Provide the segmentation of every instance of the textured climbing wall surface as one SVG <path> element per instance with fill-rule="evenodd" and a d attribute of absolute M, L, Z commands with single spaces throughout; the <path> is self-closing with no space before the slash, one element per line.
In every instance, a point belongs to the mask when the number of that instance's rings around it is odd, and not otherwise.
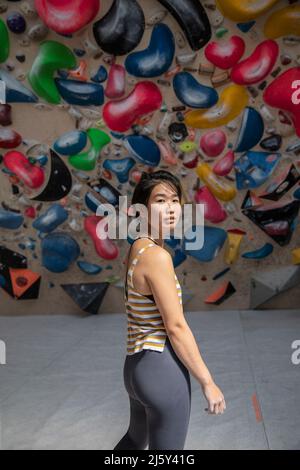
<path fill-rule="evenodd" d="M 253 2 L 251 9 L 236 1 L 160 0 L 81 0 L 71 1 L 38 0 L 34 1 L 0 1 L 0 151 L 0 311 L 1 315 L 116 312 L 123 311 L 123 262 L 129 245 L 127 239 L 101 243 L 95 239 L 97 206 L 107 202 L 117 206 L 119 194 L 130 197 L 142 171 L 169 170 L 179 177 L 184 189 L 186 203 L 205 203 L 205 243 L 202 250 L 188 252 L 184 239 L 167 244 L 183 290 L 184 308 L 188 310 L 247 309 L 251 307 L 296 308 L 300 301 L 300 242 L 299 238 L 300 176 L 300 2 L 270 0 Z"/>

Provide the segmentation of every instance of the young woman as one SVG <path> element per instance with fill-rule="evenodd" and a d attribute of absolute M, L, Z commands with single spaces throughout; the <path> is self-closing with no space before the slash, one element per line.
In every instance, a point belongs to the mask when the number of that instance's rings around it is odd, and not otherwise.
<path fill-rule="evenodd" d="M 222 414 L 226 407 L 224 396 L 214 381 L 200 354 L 195 338 L 184 317 L 181 295 L 182 291 L 175 272 L 171 255 L 164 247 L 164 236 L 169 235 L 177 224 L 182 210 L 182 189 L 178 178 L 166 171 L 158 171 L 150 174 L 144 173 L 133 194 L 132 204 L 143 204 L 148 210 L 148 232 L 137 238 L 132 244 L 128 254 L 124 297 L 128 321 L 127 350 L 123 372 L 124 384 L 129 396 L 130 408 L 130 421 L 128 430 L 113 450 L 124 450 L 149 449 L 184 449 L 190 416 L 191 402 L 191 391 L 190 372 L 196 378 L 201 387 L 208 404 L 206 411 L 211 414 Z M 153 228 L 159 234 L 156 238 L 152 237 Z M 158 227 L 153 227 L 153 220 L 158 220 Z"/>

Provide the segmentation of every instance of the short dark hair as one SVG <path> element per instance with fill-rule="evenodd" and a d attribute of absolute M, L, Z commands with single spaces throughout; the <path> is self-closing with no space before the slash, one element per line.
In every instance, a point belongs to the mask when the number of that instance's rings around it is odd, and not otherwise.
<path fill-rule="evenodd" d="M 143 172 L 141 178 L 139 182 L 136 186 L 133 194 L 131 204 L 143 204 L 147 207 L 153 188 L 158 184 L 165 182 L 171 185 L 176 192 L 178 196 L 181 204 L 182 198 L 182 187 L 180 181 L 176 176 L 169 172 L 165 170 L 161 170 L 151 173 Z"/>

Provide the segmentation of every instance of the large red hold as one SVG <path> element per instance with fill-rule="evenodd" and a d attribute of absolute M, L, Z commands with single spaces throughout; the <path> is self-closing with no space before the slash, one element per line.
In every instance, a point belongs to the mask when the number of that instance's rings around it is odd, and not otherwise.
<path fill-rule="evenodd" d="M 251 55 L 234 66 L 231 72 L 231 80 L 235 83 L 241 85 L 249 85 L 258 83 L 268 76 L 275 64 L 279 53 L 279 47 L 276 41 L 270 39 L 261 42 L 255 49 Z"/>
<path fill-rule="evenodd" d="M 22 153 L 15 151 L 11 151 L 6 153 L 4 157 L 4 163 L 5 167 L 18 177 L 25 185 L 32 189 L 40 188 L 43 185 L 45 177 L 44 172 L 41 168 L 32 164 Z"/>
<path fill-rule="evenodd" d="M 100 0 L 35 0 L 35 7 L 40 17 L 49 28 L 58 33 L 64 35 L 71 34 L 81 29 L 92 21 L 96 16 L 100 8 Z"/>
<path fill-rule="evenodd" d="M 93 241 L 95 249 L 98 255 L 102 258 L 108 260 L 112 260 L 116 259 L 119 255 L 119 250 L 117 245 L 107 236 L 102 238 L 102 235 L 107 233 L 108 229 L 108 222 L 106 217 L 92 216 L 87 216 L 84 221 L 84 228 L 87 233 Z"/>
<path fill-rule="evenodd" d="M 222 69 L 229 69 L 233 67 L 241 58 L 244 53 L 245 49 L 245 41 L 240 37 L 235 35 L 227 40 L 217 41 L 212 41 L 206 46 L 205 51 L 205 55 L 208 60 L 216 66 Z"/>
<path fill-rule="evenodd" d="M 263 98 L 266 104 L 272 107 L 274 107 L 287 112 L 291 118 L 295 128 L 296 133 L 300 138 L 300 67 L 294 67 L 287 70 L 277 77 L 265 90 L 263 94 Z"/>
<path fill-rule="evenodd" d="M 148 81 L 141 81 L 136 86 L 132 92 L 127 98 L 116 101 L 108 102 L 103 109 L 103 118 L 107 126 L 112 130 L 118 132 L 125 132 L 129 130 L 138 118 L 151 113 L 159 109 L 160 109 L 163 100 L 162 95 L 158 87 L 155 83 Z"/>

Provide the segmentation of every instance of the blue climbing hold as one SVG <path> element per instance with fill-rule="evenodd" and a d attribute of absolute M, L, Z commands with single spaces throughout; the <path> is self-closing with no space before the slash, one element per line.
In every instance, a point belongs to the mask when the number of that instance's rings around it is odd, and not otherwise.
<path fill-rule="evenodd" d="M 124 144 L 127 149 L 130 153 L 130 155 L 145 165 L 155 167 L 159 165 L 161 157 L 160 149 L 155 141 L 147 136 L 141 135 L 133 135 L 127 136 L 124 140 Z"/>
<path fill-rule="evenodd" d="M 193 75 L 187 72 L 181 72 L 176 74 L 173 80 L 174 91 L 178 99 L 185 105 L 192 108 L 209 108 L 215 105 L 218 101 L 219 97 L 217 92 L 214 88 L 203 85 L 198 82 L 193 76 Z"/>
<path fill-rule="evenodd" d="M 103 164 L 103 168 L 115 174 L 119 182 L 119 183 L 123 184 L 129 181 L 129 174 L 130 170 L 134 167 L 136 163 L 134 159 L 129 157 L 121 159 L 117 160 L 108 160 L 110 159 L 105 160 Z"/>
<path fill-rule="evenodd" d="M 43 233 L 49 233 L 55 230 L 59 226 L 65 222 L 68 218 L 68 213 L 61 204 L 53 204 L 46 212 L 37 219 L 32 223 L 33 228 Z"/>
<path fill-rule="evenodd" d="M 48 234 L 41 242 L 42 256 L 42 264 L 45 268 L 51 272 L 56 273 L 60 273 L 64 272 L 68 270 L 72 263 L 76 261 L 80 254 L 80 248 L 76 240 L 66 233 L 60 232 Z"/>
<path fill-rule="evenodd" d="M 17 229 L 21 227 L 24 221 L 24 217 L 20 214 L 15 212 L 9 211 L 2 209 L 0 209 L 0 227 L 6 229 L 13 230 Z"/>
<path fill-rule="evenodd" d="M 38 97 L 30 90 L 27 88 L 18 80 L 12 75 L 4 70 L 0 68 L 0 79 L 5 83 L 6 91 L 6 103 L 35 103 L 39 101 Z"/>
<path fill-rule="evenodd" d="M 246 189 L 253 189 L 258 187 L 265 183 L 277 166 L 281 158 L 281 154 L 275 153 L 249 151 L 244 154 L 241 157 L 235 164 L 236 178 L 236 185 L 239 190 Z"/>
<path fill-rule="evenodd" d="M 95 275 L 99 274 L 102 270 L 103 269 L 101 266 L 90 263 L 83 261 L 78 261 L 77 264 L 80 270 L 85 273 L 91 275 Z"/>
<path fill-rule="evenodd" d="M 242 253 L 242 257 L 248 259 L 252 259 L 257 260 L 265 258 L 271 254 L 273 252 L 274 248 L 272 244 L 268 243 L 267 242 L 264 246 L 257 250 L 244 253 L 243 255 Z"/>
<path fill-rule="evenodd" d="M 227 232 L 223 229 L 207 226 L 198 226 L 196 227 L 194 226 L 186 232 L 184 237 L 183 244 L 184 250 L 186 254 L 191 256 L 202 262 L 210 262 L 214 260 L 223 246 L 227 238 Z"/>
<path fill-rule="evenodd" d="M 264 133 L 264 122 L 262 117 L 259 112 L 255 109 L 251 107 L 246 107 L 244 112 L 240 129 L 237 141 L 235 148 L 235 152 L 243 152 L 249 150 L 259 143 Z"/>
<path fill-rule="evenodd" d="M 106 81 L 108 77 L 108 73 L 106 69 L 103 65 L 101 65 L 96 73 L 96 74 L 91 77 L 91 80 L 96 83 L 102 83 Z"/>
<path fill-rule="evenodd" d="M 151 40 L 148 48 L 142 51 L 134 52 L 127 56 L 125 63 L 125 67 L 128 73 L 134 76 L 138 77 L 151 78 L 160 76 L 169 70 L 174 58 L 175 52 L 175 41 L 173 33 L 167 25 L 159 22 L 153 29 Z"/>
<path fill-rule="evenodd" d="M 69 80 L 57 78 L 56 77 L 55 82 L 59 92 L 63 99 L 69 104 L 81 106 L 99 106 L 103 105 L 104 101 L 104 90 L 102 85 L 100 84 L 85 82 L 74 80 Z"/>
<path fill-rule="evenodd" d="M 84 149 L 87 144 L 88 139 L 86 132 L 80 131 L 71 131 L 64 134 L 54 143 L 54 150 L 58 153 L 65 156 L 71 156 L 75 155 L 79 153 Z"/>

